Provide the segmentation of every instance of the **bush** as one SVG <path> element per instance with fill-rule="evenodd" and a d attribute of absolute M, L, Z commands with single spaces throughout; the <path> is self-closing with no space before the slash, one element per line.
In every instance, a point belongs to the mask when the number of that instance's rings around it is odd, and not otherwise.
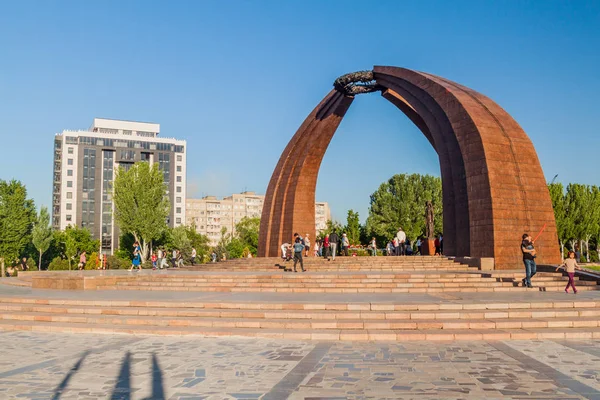
<path fill-rule="evenodd" d="M 93 252 L 88 258 L 85 266 L 84 267 L 85 270 L 93 270 L 97 269 L 100 265 L 99 257 L 97 252 Z"/>
<path fill-rule="evenodd" d="M 55 257 L 51 262 L 49 265 L 48 270 L 69 270 L 69 261 L 60 257 Z"/>
<path fill-rule="evenodd" d="M 30 258 L 27 259 L 26 263 L 29 269 L 29 271 L 33 271 L 38 269 L 38 265 L 34 259 L 30 257 Z"/>
<path fill-rule="evenodd" d="M 107 269 L 129 269 L 131 266 L 131 261 L 127 259 L 124 259 L 116 256 L 112 256 L 108 255 L 110 256 L 106 256 L 106 265 Z"/>

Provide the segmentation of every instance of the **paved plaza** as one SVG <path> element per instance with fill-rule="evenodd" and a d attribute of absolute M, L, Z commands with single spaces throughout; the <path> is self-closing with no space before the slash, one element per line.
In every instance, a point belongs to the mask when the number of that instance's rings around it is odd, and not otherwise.
<path fill-rule="evenodd" d="M 347 343 L 234 338 L 175 337 L 40 333 L 36 332 L 0 332 L 3 351 L 0 360 L 0 398 L 5 399 L 280 399 L 495 399 L 600 399 L 600 341 L 541 341 L 471 342 Z"/>

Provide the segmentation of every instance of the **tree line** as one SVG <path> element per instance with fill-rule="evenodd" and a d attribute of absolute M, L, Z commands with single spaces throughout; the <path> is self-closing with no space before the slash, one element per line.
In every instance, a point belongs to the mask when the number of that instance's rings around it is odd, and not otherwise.
<path fill-rule="evenodd" d="M 600 253 L 600 188 L 596 186 L 579 184 L 569 184 L 565 189 L 561 183 L 552 183 L 548 185 L 556 221 L 558 238 L 561 249 L 561 254 L 565 255 L 565 250 L 579 251 L 583 259 L 587 261 L 597 261 Z"/>

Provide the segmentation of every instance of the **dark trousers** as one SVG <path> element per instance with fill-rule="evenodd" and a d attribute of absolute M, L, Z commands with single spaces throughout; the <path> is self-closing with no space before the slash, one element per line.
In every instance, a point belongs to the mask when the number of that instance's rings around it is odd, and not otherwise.
<path fill-rule="evenodd" d="M 171 259 L 172 263 L 172 267 L 175 268 L 177 267 L 177 259 L 175 258 L 173 258 Z"/>
<path fill-rule="evenodd" d="M 191 265 L 193 266 L 195 265 L 195 261 L 196 257 L 191 257 Z"/>
<path fill-rule="evenodd" d="M 524 262 L 526 273 L 525 283 L 529 286 L 531 285 L 531 279 L 536 273 L 537 267 L 535 261 L 530 259 L 523 259 Z"/>
<path fill-rule="evenodd" d="M 401 246 L 396 246 L 394 249 L 394 255 L 396 256 L 400 256 L 401 254 Z"/>
<path fill-rule="evenodd" d="M 304 271 L 303 262 L 302 252 L 294 252 L 294 258 L 293 256 L 294 262 L 294 272 L 296 272 L 296 268 L 297 262 L 300 262 L 300 264 L 302 271 Z"/>
<path fill-rule="evenodd" d="M 348 250 L 348 246 L 343 246 L 342 248 L 342 252 L 344 256 L 348 256 L 349 254 Z"/>
<path fill-rule="evenodd" d="M 574 272 L 568 272 L 568 274 L 569 280 L 565 289 L 566 290 L 568 290 L 569 287 L 572 287 L 573 291 L 576 292 L 578 292 L 577 291 L 574 284 Z"/>
<path fill-rule="evenodd" d="M 330 251 L 329 247 L 323 247 L 322 250 L 322 256 L 325 258 L 329 258 L 330 255 Z"/>

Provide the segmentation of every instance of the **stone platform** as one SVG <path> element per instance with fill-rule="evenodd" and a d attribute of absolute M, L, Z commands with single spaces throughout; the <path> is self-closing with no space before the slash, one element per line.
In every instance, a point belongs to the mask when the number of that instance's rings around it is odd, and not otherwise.
<path fill-rule="evenodd" d="M 306 263 L 307 272 L 283 272 L 277 260 L 241 260 L 182 269 L 132 272 L 126 271 L 31 272 L 22 274 L 19 280 L 5 279 L 0 282 L 17 283 L 22 286 L 0 285 L 0 330 L 17 330 L 129 334 L 239 336 L 307 340 L 379 341 L 449 340 L 479 340 L 600 338 L 600 293 L 596 280 L 577 280 L 579 294 L 564 294 L 566 277 L 554 272 L 539 272 L 533 280 L 534 288 L 522 288 L 523 271 L 481 271 L 440 257 L 347 257 L 330 261 L 309 258 Z"/>

